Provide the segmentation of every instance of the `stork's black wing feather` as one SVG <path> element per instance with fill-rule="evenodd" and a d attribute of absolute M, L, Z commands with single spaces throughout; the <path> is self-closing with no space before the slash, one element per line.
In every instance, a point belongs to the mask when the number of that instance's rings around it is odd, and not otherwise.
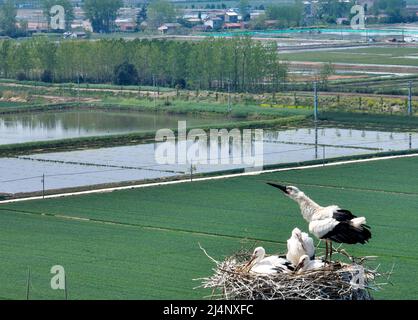
<path fill-rule="evenodd" d="M 365 244 L 372 236 L 368 226 L 363 225 L 360 227 L 355 227 L 348 221 L 344 221 L 337 224 L 331 231 L 324 235 L 321 239 L 331 240 L 339 243 L 354 244 L 358 243 Z"/>
<path fill-rule="evenodd" d="M 351 220 L 357 217 L 350 212 L 350 211 L 344 209 L 340 209 L 336 211 L 334 211 L 333 216 L 334 219 L 338 221 L 346 221 Z"/>
<path fill-rule="evenodd" d="M 294 271 L 295 269 L 293 265 L 289 262 L 286 262 L 286 263 L 280 266 L 275 267 L 274 269 L 279 272 L 284 272 L 287 268 L 287 270 Z"/>

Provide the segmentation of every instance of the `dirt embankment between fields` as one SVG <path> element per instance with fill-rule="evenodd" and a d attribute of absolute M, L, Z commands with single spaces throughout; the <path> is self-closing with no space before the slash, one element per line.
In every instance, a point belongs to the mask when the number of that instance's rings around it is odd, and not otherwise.
<path fill-rule="evenodd" d="M 149 97 L 171 97 L 176 95 L 176 90 L 168 90 L 163 91 L 157 90 L 146 90 L 119 88 L 99 88 L 89 87 L 91 88 L 83 87 L 67 87 L 58 85 L 54 86 L 40 85 L 42 86 L 37 86 L 43 90 L 53 92 L 58 89 L 65 90 L 73 90 L 82 92 L 103 93 L 110 93 L 117 94 L 122 92 L 124 93 L 137 94 L 142 91 L 148 93 Z M 25 84 L 14 82 L 1 82 L 1 86 L 15 88 L 13 87 L 18 87 L 32 89 L 37 87 L 32 84 Z M 77 98 L 71 97 L 58 97 L 58 100 L 67 101 L 72 102 L 77 100 Z M 92 102 L 97 101 L 97 99 L 85 98 L 81 98 L 80 97 L 81 101 Z M 48 95 L 38 95 L 44 98 L 48 98 Z M 50 97 L 56 100 L 57 96 Z"/>
<path fill-rule="evenodd" d="M 343 63 L 336 63 L 332 63 L 335 69 L 342 70 L 351 71 L 349 70 L 356 71 L 364 71 L 366 67 L 368 72 L 383 72 L 401 74 L 418 74 L 418 67 L 410 66 L 394 65 L 372 64 L 363 64 Z M 305 68 L 318 69 L 322 67 L 324 63 L 322 62 L 294 61 L 288 62 L 291 67 Z"/>

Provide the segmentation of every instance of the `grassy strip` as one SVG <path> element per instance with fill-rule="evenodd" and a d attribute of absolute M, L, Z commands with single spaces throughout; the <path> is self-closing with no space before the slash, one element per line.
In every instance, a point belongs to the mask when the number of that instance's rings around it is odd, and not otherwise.
<path fill-rule="evenodd" d="M 0 157 L 7 157 L 31 153 L 42 153 L 54 151 L 65 151 L 80 148 L 99 148 L 142 143 L 155 138 L 156 131 L 147 131 L 143 132 L 136 132 L 124 134 L 101 136 L 74 138 L 49 141 L 31 142 L 19 144 L 0 145 Z M 248 121 L 242 121 L 223 123 L 204 126 L 193 127 L 189 127 L 188 130 L 197 129 L 201 129 L 206 131 L 212 129 L 235 129 L 270 128 L 298 124 L 306 120 L 306 116 L 299 115 L 290 117 L 275 119 Z M 178 128 L 170 128 L 175 134 Z"/>
<path fill-rule="evenodd" d="M 321 112 L 318 118 L 322 121 L 327 121 L 350 124 L 350 125 L 357 124 L 361 124 L 365 125 L 369 124 L 374 126 L 388 128 L 393 128 L 398 126 L 402 126 L 406 129 L 417 129 L 418 121 L 418 117 L 416 116 L 411 117 L 407 116 L 395 115 L 371 114 L 359 113 L 337 112 Z"/>
<path fill-rule="evenodd" d="M 347 85 L 353 84 L 366 83 L 366 82 L 371 84 L 369 85 L 379 85 L 382 83 L 388 83 L 404 81 L 405 81 L 406 84 L 408 80 L 416 80 L 418 77 L 417 75 L 408 75 L 404 76 L 394 76 L 389 79 L 379 76 L 381 77 L 369 77 L 365 79 L 347 79 L 333 80 L 329 82 L 329 85 L 338 84 L 349 84 Z"/>
<path fill-rule="evenodd" d="M 3 114 L 12 114 L 21 113 L 36 112 L 40 112 L 56 110 L 68 110 L 78 106 L 78 102 L 68 102 L 64 103 L 44 104 L 29 105 L 25 104 L 21 104 L 17 106 L 13 106 L 9 107 L 6 109 L 0 109 L 0 115 Z"/>
<path fill-rule="evenodd" d="M 128 110 L 151 111 L 165 112 L 170 114 L 220 114 L 229 115 L 234 118 L 256 118 L 261 116 L 266 117 L 283 117 L 299 115 L 309 115 L 313 112 L 305 109 L 278 108 L 262 107 L 258 105 L 237 104 L 232 106 L 232 111 L 230 112 L 227 104 L 213 102 L 179 101 L 170 101 L 168 104 L 159 102 L 154 104 L 153 100 L 145 99 L 132 99 L 108 98 L 102 103 L 94 103 L 89 105 L 105 108 L 114 109 L 116 108 Z"/>
<path fill-rule="evenodd" d="M 174 91 L 174 89 L 165 87 L 158 87 L 158 88 L 151 86 L 138 86 L 128 85 L 128 86 L 108 84 L 100 84 L 82 83 L 79 85 L 76 83 L 47 83 L 39 81 L 20 81 L 12 79 L 0 79 L 0 83 L 11 84 L 18 83 L 16 84 L 38 87 L 56 88 L 67 89 L 71 89 L 78 88 L 78 85 L 82 89 L 92 89 L 115 90 L 122 90 L 120 91 L 126 90 L 133 91 L 131 90 L 140 91 L 156 91 L 157 89 L 162 92 L 169 92 Z"/>
<path fill-rule="evenodd" d="M 21 105 L 30 105 L 29 103 L 21 102 L 4 101 L 0 101 L 0 112 L 1 112 L 3 108 L 13 108 L 17 107 Z"/>
<path fill-rule="evenodd" d="M 155 112 L 163 112 L 169 114 L 204 114 L 208 115 L 213 114 L 221 114 L 230 116 L 234 118 L 250 118 L 256 119 L 269 117 L 303 115 L 309 115 L 312 111 L 305 109 L 298 109 L 289 107 L 275 108 L 271 108 L 267 105 L 263 107 L 256 104 L 245 104 L 241 103 L 232 105 L 232 111 L 229 110 L 228 104 L 216 102 L 202 101 L 191 101 L 177 100 L 163 101 L 161 98 L 155 101 L 151 98 L 137 98 L 109 97 L 105 96 L 101 102 L 84 103 L 72 102 L 49 104 L 21 105 L 10 106 L 6 109 L 0 109 L 0 114 L 9 114 L 23 112 L 30 112 L 70 109 L 79 106 L 83 108 L 96 108 L 110 110 L 142 111 Z"/>

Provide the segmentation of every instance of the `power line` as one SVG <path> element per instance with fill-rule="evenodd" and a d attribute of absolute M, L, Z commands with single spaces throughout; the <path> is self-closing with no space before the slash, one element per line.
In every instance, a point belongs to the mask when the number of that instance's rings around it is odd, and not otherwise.
<path fill-rule="evenodd" d="M 147 165 L 139 167 L 129 166 L 107 165 L 87 162 L 83 162 L 67 161 L 62 160 L 44 159 L 40 158 L 24 157 L 20 156 L 15 158 L 17 158 L 17 159 L 33 161 L 45 162 L 49 162 L 70 165 L 90 166 L 103 167 L 107 167 L 124 169 L 129 170 L 144 170 L 155 171 L 173 173 L 183 173 L 181 172 L 177 172 L 172 170 L 154 169 L 151 168 L 155 167 L 160 165 L 156 164 L 147 166 Z"/>

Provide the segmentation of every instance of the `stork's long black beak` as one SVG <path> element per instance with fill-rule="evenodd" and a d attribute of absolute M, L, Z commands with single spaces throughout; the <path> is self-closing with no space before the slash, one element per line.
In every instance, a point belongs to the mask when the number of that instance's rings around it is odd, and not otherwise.
<path fill-rule="evenodd" d="M 304 261 L 301 261 L 296 267 L 294 271 L 295 272 L 297 272 L 304 267 Z"/>
<path fill-rule="evenodd" d="M 279 189 L 285 193 L 288 194 L 287 189 L 287 187 L 285 186 L 273 183 L 267 182 L 267 184 L 274 187 Z"/>

